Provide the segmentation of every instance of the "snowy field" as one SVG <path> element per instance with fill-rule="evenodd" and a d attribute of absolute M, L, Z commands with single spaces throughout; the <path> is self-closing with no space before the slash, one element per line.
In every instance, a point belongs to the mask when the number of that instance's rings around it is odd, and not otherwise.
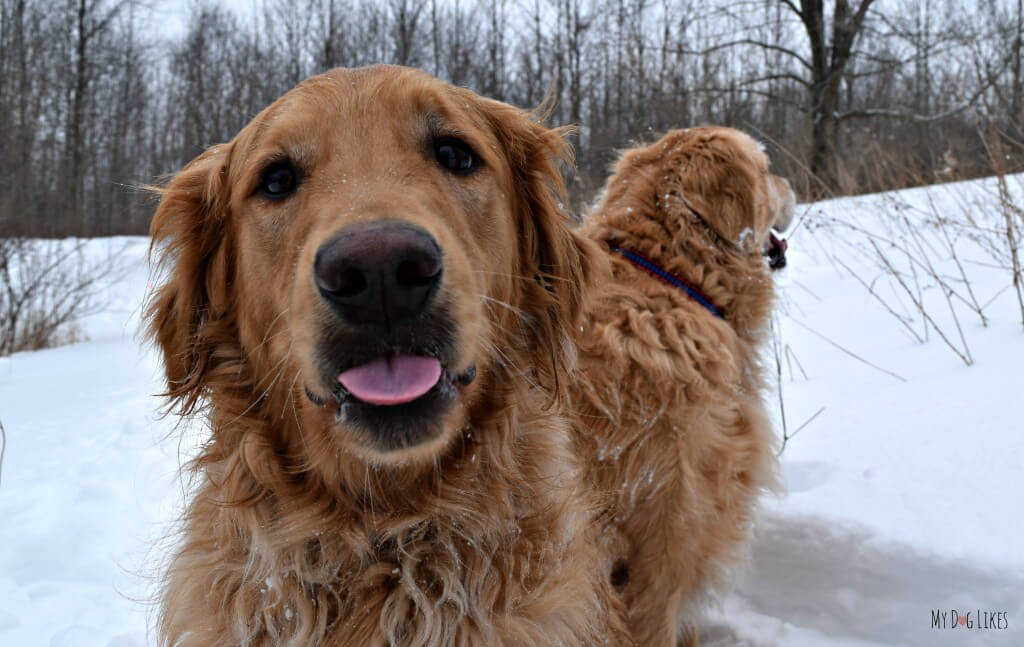
<path fill-rule="evenodd" d="M 1024 645 L 1024 387 L 1024 328 L 998 235 L 1001 218 L 993 180 L 800 206 L 802 219 L 790 236 L 789 267 L 777 277 L 781 295 L 776 331 L 788 441 L 781 461 L 788 493 L 766 499 L 753 544 L 750 566 L 739 575 L 736 589 L 711 609 L 702 645 L 813 646 Z M 194 428 L 185 440 L 170 420 L 158 419 L 159 366 L 155 353 L 137 344 L 139 309 L 148 283 L 144 238 L 121 238 L 90 241 L 90 253 L 116 256 L 126 273 L 104 293 L 105 308 L 80 322 L 87 342 L 0 359 L 0 416 L 8 435 L 0 497 L 0 647 L 67 646 L 128 647 L 154 644 L 147 632 L 155 572 L 167 552 L 167 535 L 180 508 L 182 486 L 176 470 L 198 436 Z M 944 614 L 945 629 L 932 628 L 932 612 Z M 779 398 L 770 401 L 782 429 Z M 977 612 L 995 614 L 986 629 Z M 952 611 L 970 620 L 959 627 Z M 1011 189 L 1019 192 L 1020 178 L 1011 178 Z"/>

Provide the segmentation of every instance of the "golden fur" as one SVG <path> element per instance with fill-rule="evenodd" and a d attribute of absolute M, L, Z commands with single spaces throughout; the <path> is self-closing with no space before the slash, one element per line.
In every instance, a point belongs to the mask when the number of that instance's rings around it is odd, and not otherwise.
<path fill-rule="evenodd" d="M 610 261 L 594 280 L 597 287 L 580 336 L 580 374 L 572 392 L 578 409 L 577 447 L 587 467 L 587 480 L 605 497 L 604 518 L 598 530 L 609 554 L 609 573 L 624 596 L 634 641 L 648 647 L 673 646 L 681 639 L 694 641 L 693 612 L 704 587 L 720 584 L 728 568 L 739 563 L 759 490 L 774 483 L 773 439 L 762 400 L 766 384 L 759 361 L 773 299 L 772 278 L 760 252 L 772 223 L 785 227 L 792 211 L 792 195 L 787 182 L 767 173 L 767 159 L 755 141 L 733 129 L 706 127 L 671 132 L 654 144 L 625 151 L 606 185 L 601 202 L 585 221 L 581 235 L 601 245 Z M 609 243 L 640 253 L 699 288 L 725 315 L 721 320 L 677 288 L 657 280 L 609 250 Z"/>
<path fill-rule="evenodd" d="M 208 418 L 211 436 L 191 465 L 197 486 L 185 513 L 182 539 L 166 573 L 158 626 L 160 644 L 174 646 L 583 645 L 628 643 L 589 528 L 595 508 L 582 480 L 583 466 L 574 452 L 566 403 L 575 351 L 568 332 L 578 329 L 590 261 L 586 242 L 573 238 L 559 204 L 565 193 L 556 165 L 569 153 L 560 133 L 542 127 L 522 111 L 404 68 L 382 67 L 332 71 L 305 81 L 255 117 L 230 143 L 212 147 L 184 168 L 163 192 L 152 226 L 154 253 L 168 278 L 157 288 L 148 310 L 149 333 L 164 355 L 168 394 L 176 411 Z M 314 253 L 330 234 L 351 222 L 398 216 L 430 233 L 444 252 L 445 272 L 439 292 L 450 306 L 459 367 L 479 366 L 476 382 L 463 388 L 432 441 L 392 452 L 377 451 L 358 430 L 336 422 L 333 410 L 303 395 L 326 396 L 314 378 L 318 348 L 314 334 L 329 318 L 310 277 Z M 436 127 L 456 133 L 484 159 L 481 171 L 458 178 L 437 167 L 426 141 Z M 285 156 L 303 170 L 302 184 L 288 200 L 273 203 L 255 194 L 262 168 Z"/>

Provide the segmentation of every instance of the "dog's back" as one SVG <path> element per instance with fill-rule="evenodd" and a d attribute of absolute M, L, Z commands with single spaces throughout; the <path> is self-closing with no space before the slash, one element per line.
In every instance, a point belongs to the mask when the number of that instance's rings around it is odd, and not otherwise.
<path fill-rule="evenodd" d="M 720 584 L 730 567 L 740 562 L 759 491 L 774 484 L 774 444 L 762 397 L 766 384 L 759 361 L 772 301 L 771 277 L 760 249 L 773 222 L 788 218 L 788 196 L 777 195 L 785 184 L 767 173 L 767 160 L 754 142 L 735 130 L 711 128 L 672 132 L 654 145 L 626 151 L 608 182 L 603 200 L 579 233 L 606 249 L 610 261 L 605 276 L 598 280 L 579 341 L 581 374 L 574 393 L 579 414 L 578 446 L 589 463 L 589 481 L 604 496 L 605 512 L 602 527 L 610 577 L 626 601 L 634 640 L 641 645 L 676 645 L 679 637 L 695 638 L 693 624 L 702 589 Z"/>

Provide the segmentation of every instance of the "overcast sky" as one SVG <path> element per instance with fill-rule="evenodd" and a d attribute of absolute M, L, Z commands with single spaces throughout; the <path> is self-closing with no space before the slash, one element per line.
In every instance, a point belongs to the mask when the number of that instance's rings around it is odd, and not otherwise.
<path fill-rule="evenodd" d="M 190 9 L 195 2 L 194 0 L 185 2 L 170 0 L 159 0 L 152 4 L 152 19 L 154 27 L 161 36 L 168 38 L 177 38 L 184 34 Z M 252 16 L 259 0 L 214 0 L 210 3 L 231 9 L 237 16 Z"/>

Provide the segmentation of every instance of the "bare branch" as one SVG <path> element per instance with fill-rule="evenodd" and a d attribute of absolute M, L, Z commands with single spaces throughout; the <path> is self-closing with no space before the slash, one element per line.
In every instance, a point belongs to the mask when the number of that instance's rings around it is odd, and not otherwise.
<path fill-rule="evenodd" d="M 801 431 L 805 428 L 826 410 L 824 406 L 820 408 L 803 423 L 791 434 L 789 436 L 790 440 L 794 437 Z"/>
<path fill-rule="evenodd" d="M 807 88 L 811 86 L 810 82 L 803 78 L 795 74 L 789 73 L 777 73 L 744 80 L 739 84 L 740 87 L 757 83 L 776 80 L 787 80 L 795 82 Z"/>
<path fill-rule="evenodd" d="M 838 343 L 806 325 L 794 319 L 790 320 L 807 331 L 851 357 L 866 365 L 892 377 L 901 382 L 907 382 L 907 379 L 887 369 L 881 367 L 869 361 Z"/>
<path fill-rule="evenodd" d="M 878 117 L 906 120 L 920 123 L 937 121 L 951 117 L 971 108 L 979 94 L 974 99 L 946 111 L 930 115 L 923 115 L 894 109 L 876 108 L 855 110 L 837 114 L 836 118 L 840 121 Z"/>
<path fill-rule="evenodd" d="M 759 47 L 766 50 L 778 52 L 788 56 L 796 60 L 806 69 L 811 70 L 812 66 L 808 60 L 797 52 L 789 48 L 776 44 L 749 38 L 743 38 L 720 43 L 701 50 L 691 50 L 683 48 L 677 48 L 672 52 L 690 55 L 703 56 L 719 51 L 741 45 L 747 45 Z"/>
<path fill-rule="evenodd" d="M 782 4 L 789 8 L 796 16 L 802 19 L 803 18 L 803 14 L 802 10 L 793 3 L 792 0 L 781 0 Z"/>
<path fill-rule="evenodd" d="M 743 93 L 762 97 L 797 108 L 800 112 L 806 112 L 804 104 L 792 100 L 769 91 L 752 88 L 738 87 L 701 87 L 692 89 L 691 92 L 698 94 L 703 93 L 712 93 L 723 94 L 735 92 Z"/>

